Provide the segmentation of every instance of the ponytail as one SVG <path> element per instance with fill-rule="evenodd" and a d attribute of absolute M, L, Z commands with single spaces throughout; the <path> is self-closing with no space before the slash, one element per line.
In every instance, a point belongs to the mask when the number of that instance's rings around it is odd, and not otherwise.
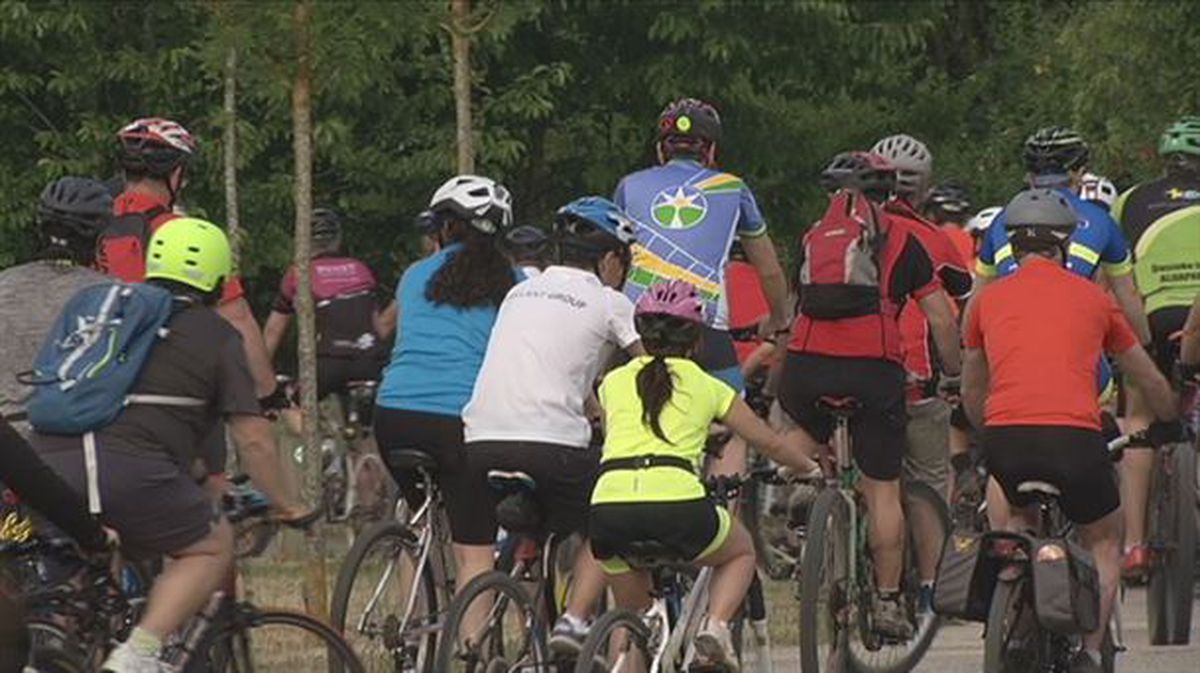
<path fill-rule="evenodd" d="M 673 443 L 665 436 L 660 423 L 661 413 L 674 394 L 673 376 L 663 355 L 655 355 L 636 375 L 636 388 L 643 408 L 642 422 L 650 428 L 656 437 L 669 444 Z"/>

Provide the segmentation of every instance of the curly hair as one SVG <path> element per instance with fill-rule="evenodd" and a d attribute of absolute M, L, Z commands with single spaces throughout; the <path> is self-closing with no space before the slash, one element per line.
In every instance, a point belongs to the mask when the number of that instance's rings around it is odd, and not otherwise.
<path fill-rule="evenodd" d="M 484 234 L 464 223 L 452 222 L 446 225 L 445 234 L 446 243 L 461 243 L 461 248 L 449 253 L 446 263 L 434 273 L 425 290 L 425 297 L 436 305 L 442 304 L 462 308 L 486 306 L 499 306 L 515 282 L 515 275 L 509 260 L 497 246 L 495 237 Z"/>

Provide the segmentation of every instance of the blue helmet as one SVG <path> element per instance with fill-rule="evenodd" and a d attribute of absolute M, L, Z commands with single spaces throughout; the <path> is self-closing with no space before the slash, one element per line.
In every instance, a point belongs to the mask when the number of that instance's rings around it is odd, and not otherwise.
<path fill-rule="evenodd" d="M 621 208 L 613 202 L 605 198 L 597 196 L 590 196 L 577 199 L 560 208 L 555 216 L 554 231 L 561 242 L 589 247 L 627 247 L 636 241 L 636 233 L 633 219 Z M 597 230 L 606 234 L 606 238 L 612 239 L 604 245 L 593 236 L 588 236 Z"/>

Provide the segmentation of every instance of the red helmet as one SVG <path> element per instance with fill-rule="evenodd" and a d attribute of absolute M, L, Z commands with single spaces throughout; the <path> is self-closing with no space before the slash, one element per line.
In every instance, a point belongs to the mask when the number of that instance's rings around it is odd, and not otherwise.
<path fill-rule="evenodd" d="M 157 176 L 166 176 L 177 166 L 187 163 L 198 151 L 197 142 L 185 128 L 176 122 L 162 118 L 153 117 L 137 119 L 119 130 L 117 134 L 120 147 L 120 161 L 125 169 Z"/>

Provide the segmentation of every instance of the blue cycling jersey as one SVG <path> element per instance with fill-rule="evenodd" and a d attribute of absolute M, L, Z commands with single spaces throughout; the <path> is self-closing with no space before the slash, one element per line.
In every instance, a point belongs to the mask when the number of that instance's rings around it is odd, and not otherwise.
<path fill-rule="evenodd" d="M 1055 189 L 1066 198 L 1079 217 L 1079 223 L 1071 238 L 1068 250 L 1067 269 L 1089 279 L 1094 276 L 1097 266 L 1101 266 L 1108 276 L 1126 275 L 1132 272 L 1131 256 L 1128 243 L 1118 224 L 1105 209 L 1081 198 L 1069 189 Z M 1007 276 L 1016 270 L 1017 266 L 1005 227 L 1006 212 L 1002 211 L 993 221 L 985 235 L 981 246 L 977 263 L 977 272 L 986 276 Z"/>
<path fill-rule="evenodd" d="M 425 292 L 430 279 L 462 246 L 455 243 L 414 264 L 407 270 L 397 286 L 396 300 L 400 310 L 396 340 L 377 395 L 377 405 L 387 408 L 459 416 L 471 395 L 498 312 L 498 306 L 462 308 L 435 304 L 427 299 Z"/>
<path fill-rule="evenodd" d="M 683 279 L 697 287 L 705 301 L 706 322 L 717 329 L 728 329 L 728 310 L 724 286 L 724 271 L 734 236 L 753 237 L 766 234 L 766 226 L 753 194 L 740 177 L 703 166 L 696 161 L 677 159 L 663 165 L 639 171 L 622 178 L 612 199 L 635 219 L 638 243 L 633 247 L 633 265 L 624 291 L 634 303 L 650 285 L 664 280 Z"/>

